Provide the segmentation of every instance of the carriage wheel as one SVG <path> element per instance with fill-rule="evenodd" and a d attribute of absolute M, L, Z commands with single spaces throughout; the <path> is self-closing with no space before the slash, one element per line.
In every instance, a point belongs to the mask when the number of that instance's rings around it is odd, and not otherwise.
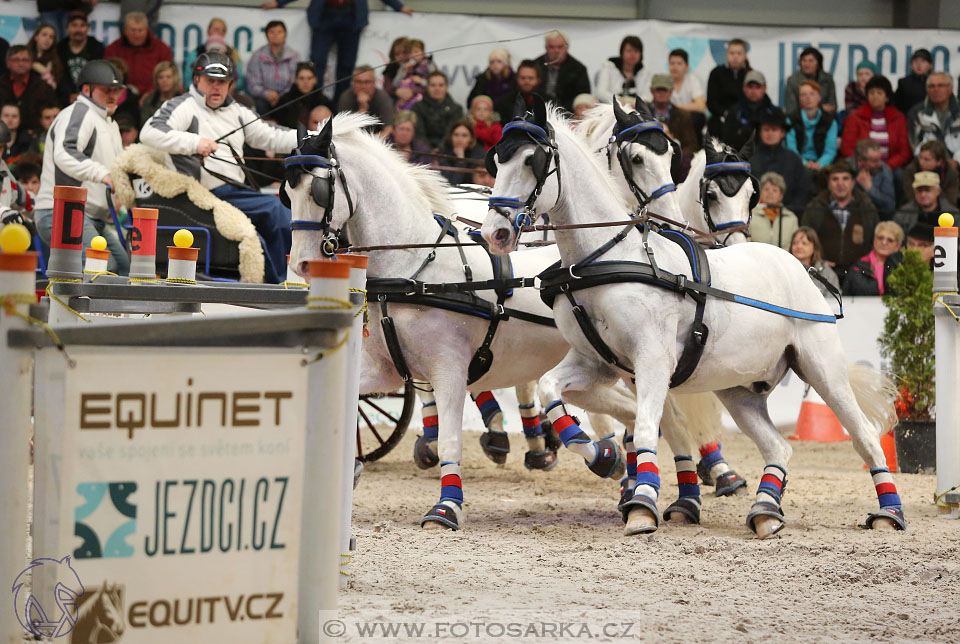
<path fill-rule="evenodd" d="M 416 402 L 415 388 L 408 381 L 403 390 L 391 393 L 361 396 L 359 400 L 357 424 L 357 459 L 366 462 L 378 460 L 390 451 L 399 443 L 406 431 L 411 420 Z M 395 403 L 402 400 L 402 410 L 398 412 L 394 411 Z"/>

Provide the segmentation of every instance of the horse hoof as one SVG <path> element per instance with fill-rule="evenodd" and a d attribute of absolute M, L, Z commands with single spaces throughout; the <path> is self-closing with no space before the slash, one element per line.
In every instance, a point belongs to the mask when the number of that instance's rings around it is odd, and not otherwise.
<path fill-rule="evenodd" d="M 682 514 L 677 512 L 672 512 L 666 520 L 670 525 L 674 525 L 678 526 L 683 525 L 696 525 L 696 523 L 688 517 Z"/>
<path fill-rule="evenodd" d="M 480 436 L 479 441 L 484 453 L 490 460 L 499 465 L 505 464 L 507 460 L 507 455 L 510 449 L 508 436 L 506 432 L 501 432 L 487 431 Z"/>
<path fill-rule="evenodd" d="M 872 524 L 872 530 L 893 531 L 897 530 L 897 525 L 892 519 L 881 517 L 882 518 L 875 519 Z"/>
<path fill-rule="evenodd" d="M 747 486 L 747 481 L 741 477 L 733 470 L 730 470 L 720 475 L 715 482 L 716 488 L 714 493 L 716 497 L 736 495 L 742 495 L 748 493 Z"/>
<path fill-rule="evenodd" d="M 593 462 L 588 464 L 588 468 L 595 474 L 603 478 L 620 478 L 624 475 L 626 468 L 623 455 L 617 443 L 609 438 L 604 438 L 596 443 L 597 454 Z"/>
<path fill-rule="evenodd" d="M 546 416 L 541 414 L 540 419 L 541 428 L 544 436 L 546 448 L 553 451 L 558 452 L 563 446 L 563 444 L 553 427 L 552 422 L 548 420 Z"/>
<path fill-rule="evenodd" d="M 771 516 L 760 516 L 754 519 L 753 524 L 756 534 L 759 539 L 766 539 L 780 532 L 785 526 L 784 522 Z"/>
<path fill-rule="evenodd" d="M 644 507 L 633 507 L 628 511 L 626 525 L 624 532 L 624 536 L 632 536 L 640 534 L 652 533 L 657 530 L 658 526 L 657 517 L 648 509 Z"/>
<path fill-rule="evenodd" d="M 700 523 L 700 506 L 698 501 L 691 498 L 680 498 L 669 506 L 663 513 L 663 519 L 675 525 L 694 525 Z"/>
<path fill-rule="evenodd" d="M 862 526 L 868 529 L 891 530 L 906 530 L 907 526 L 902 509 L 897 507 L 882 508 L 879 512 L 870 514 L 867 519 L 866 525 Z"/>
<path fill-rule="evenodd" d="M 439 459 L 436 453 L 432 450 L 428 441 L 422 435 L 417 437 L 414 445 L 413 454 L 414 461 L 418 468 L 425 470 L 434 467 L 439 463 Z"/>
<path fill-rule="evenodd" d="M 557 453 L 551 450 L 546 450 L 542 451 L 526 451 L 523 465 L 529 470 L 549 471 L 557 465 L 558 461 L 558 457 Z"/>
<path fill-rule="evenodd" d="M 457 512 L 449 506 L 442 503 L 438 503 L 425 515 L 421 521 L 421 528 L 427 530 L 447 529 L 451 531 L 458 531 L 460 528 L 460 519 Z"/>
<path fill-rule="evenodd" d="M 446 525 L 435 521 L 429 521 L 422 524 L 422 529 L 429 531 L 453 531 L 453 529 Z"/>
<path fill-rule="evenodd" d="M 714 486 L 715 482 L 710 473 L 710 469 L 704 465 L 702 460 L 697 463 L 696 470 L 698 475 L 701 480 L 703 486 Z"/>

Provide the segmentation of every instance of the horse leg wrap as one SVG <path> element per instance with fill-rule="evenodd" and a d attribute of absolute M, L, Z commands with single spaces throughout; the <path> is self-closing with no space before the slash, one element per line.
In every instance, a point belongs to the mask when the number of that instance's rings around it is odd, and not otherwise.
<path fill-rule="evenodd" d="M 479 442 L 486 456 L 495 463 L 501 465 L 505 463 L 510 449 L 508 436 L 506 432 L 500 432 L 488 431 L 480 436 Z"/>
<path fill-rule="evenodd" d="M 506 462 L 509 451 L 509 438 L 503 430 L 503 416 L 502 411 L 491 391 L 483 391 L 475 397 L 471 395 L 480 413 L 487 431 L 480 438 L 480 444 L 486 456 L 496 464 L 502 464 Z"/>
<path fill-rule="evenodd" d="M 630 500 L 623 503 L 621 508 L 622 520 L 625 525 L 628 521 L 630 510 L 636 507 L 642 507 L 649 511 L 654 519 L 655 524 L 642 531 L 643 532 L 655 532 L 659 526 L 660 520 L 660 515 L 656 505 L 656 500 L 643 495 L 634 494 Z"/>
<path fill-rule="evenodd" d="M 546 415 L 545 413 L 541 413 L 539 418 L 544 437 L 546 450 L 559 451 L 563 444 L 553 427 L 552 423 Z"/>
<path fill-rule="evenodd" d="M 772 534 L 779 532 L 785 525 L 785 519 L 781 506 L 781 498 L 786 485 L 786 470 L 778 465 L 767 465 L 764 470 L 758 489 L 756 499 L 746 519 L 746 525 L 756 534 L 755 519 L 761 516 L 770 516 L 780 520 L 780 526 Z"/>
<path fill-rule="evenodd" d="M 881 511 L 869 514 L 864 528 L 872 529 L 876 520 L 880 518 L 886 518 L 893 521 L 897 530 L 906 530 L 906 524 L 899 495 L 888 468 L 877 468 L 870 471 L 876 490 Z"/>
<path fill-rule="evenodd" d="M 598 455 L 598 450 L 588 435 L 581 430 L 577 419 L 568 414 L 562 401 L 557 400 L 549 404 L 545 411 L 554 431 L 558 433 L 559 438 L 565 447 L 582 456 L 588 464 L 596 462 Z"/>
<path fill-rule="evenodd" d="M 692 458 L 688 456 L 678 456 L 674 458 L 676 466 L 680 498 L 666 509 L 663 514 L 664 520 L 670 521 L 670 514 L 679 513 L 690 519 L 693 524 L 700 524 L 701 501 L 696 469 Z"/>
<path fill-rule="evenodd" d="M 545 469 L 544 467 L 530 466 L 546 458 L 543 454 L 548 451 L 536 403 L 531 403 L 527 405 L 519 405 L 519 411 L 521 418 L 523 432 L 528 444 L 528 451 L 525 457 L 525 465 L 530 469 Z M 557 462 L 554 457 L 553 462 Z"/>
<path fill-rule="evenodd" d="M 432 446 L 438 439 L 438 417 L 436 411 L 436 402 L 423 403 L 423 435 L 418 437 L 415 442 L 413 456 L 416 465 L 421 469 L 428 469 L 437 465 L 439 461 L 436 451 Z"/>
<path fill-rule="evenodd" d="M 625 468 L 623 456 L 617 443 L 613 440 L 611 436 L 602 439 L 596 443 L 597 454 L 593 461 L 587 462 L 588 468 L 594 473 L 602 478 L 619 478 L 624 474 Z"/>
<path fill-rule="evenodd" d="M 699 450 L 701 458 L 697 465 L 697 472 L 704 485 L 711 486 L 715 485 L 716 478 L 730 469 L 723 457 L 721 451 L 721 446 L 718 441 L 717 443 L 711 443 L 700 446 Z"/>
<path fill-rule="evenodd" d="M 623 512 L 623 507 L 633 496 L 633 490 L 635 483 L 635 478 L 632 478 L 629 474 L 620 480 L 620 500 L 617 507 L 619 511 Z"/>
<path fill-rule="evenodd" d="M 728 496 L 735 494 L 738 489 L 747 486 L 747 481 L 738 475 L 735 470 L 730 469 L 716 477 L 716 488 L 714 493 L 715 497 Z"/>
<path fill-rule="evenodd" d="M 655 503 L 659 495 L 660 484 L 659 469 L 657 463 L 657 454 L 655 450 L 639 448 L 636 450 L 637 468 L 634 490 L 634 497 L 640 496 L 652 499 Z"/>
<path fill-rule="evenodd" d="M 463 501 L 462 483 L 460 475 L 460 465 L 456 463 L 446 463 L 441 464 L 441 494 L 440 501 L 422 518 L 421 527 L 428 522 L 435 522 L 440 523 L 455 531 L 460 528 L 459 516 L 461 512 Z"/>

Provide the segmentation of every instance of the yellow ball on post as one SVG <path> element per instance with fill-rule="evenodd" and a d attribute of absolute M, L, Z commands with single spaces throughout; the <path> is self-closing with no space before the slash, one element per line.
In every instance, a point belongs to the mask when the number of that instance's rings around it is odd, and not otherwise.
<path fill-rule="evenodd" d="M 184 229 L 179 229 L 174 235 L 173 239 L 175 247 L 182 248 L 188 248 L 192 246 L 194 239 L 194 237 L 191 231 Z"/>
<path fill-rule="evenodd" d="M 107 240 L 102 236 L 96 236 L 91 240 L 90 247 L 91 249 L 101 251 L 106 250 L 107 246 Z"/>
<path fill-rule="evenodd" d="M 952 214 L 944 212 L 939 216 L 938 221 L 939 226 L 946 228 L 954 226 L 954 218 Z"/>
<path fill-rule="evenodd" d="M 26 252 L 30 245 L 31 241 L 31 236 L 28 230 L 24 225 L 17 223 L 11 223 L 0 229 L 0 249 L 3 253 L 12 254 L 18 254 Z"/>

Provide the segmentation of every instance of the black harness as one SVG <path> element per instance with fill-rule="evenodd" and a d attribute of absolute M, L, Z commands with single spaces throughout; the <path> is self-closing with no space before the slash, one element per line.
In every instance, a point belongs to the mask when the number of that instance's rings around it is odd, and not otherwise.
<path fill-rule="evenodd" d="M 743 161 L 731 151 L 723 161 L 705 165 L 704 175 L 700 182 L 700 201 L 702 205 L 708 227 L 711 232 L 720 232 L 749 225 L 752 215 L 752 211 L 759 202 L 760 188 L 758 180 L 752 173 L 751 163 Z M 735 196 L 747 180 L 751 181 L 754 189 L 748 208 L 747 221 L 734 221 L 718 224 L 714 222 L 710 212 L 710 201 L 708 193 L 708 187 L 711 182 L 715 183 L 724 194 L 729 197 Z M 732 233 L 737 231 L 732 231 L 721 240 L 716 240 L 719 246 L 724 246 Z"/>
<path fill-rule="evenodd" d="M 635 122 L 627 127 L 622 127 L 618 119 L 606 148 L 608 168 L 612 170 L 613 157 L 616 156 L 627 184 L 637 200 L 641 210 L 658 198 L 677 189 L 676 184 L 672 182 L 662 185 L 648 194 L 634 181 L 632 163 L 626 145 L 632 143 L 642 144 L 657 154 L 666 153 L 668 145 L 672 147 L 671 166 L 671 174 L 675 176 L 679 173 L 682 157 L 679 143 L 667 135 L 661 122 L 653 120 Z"/>

